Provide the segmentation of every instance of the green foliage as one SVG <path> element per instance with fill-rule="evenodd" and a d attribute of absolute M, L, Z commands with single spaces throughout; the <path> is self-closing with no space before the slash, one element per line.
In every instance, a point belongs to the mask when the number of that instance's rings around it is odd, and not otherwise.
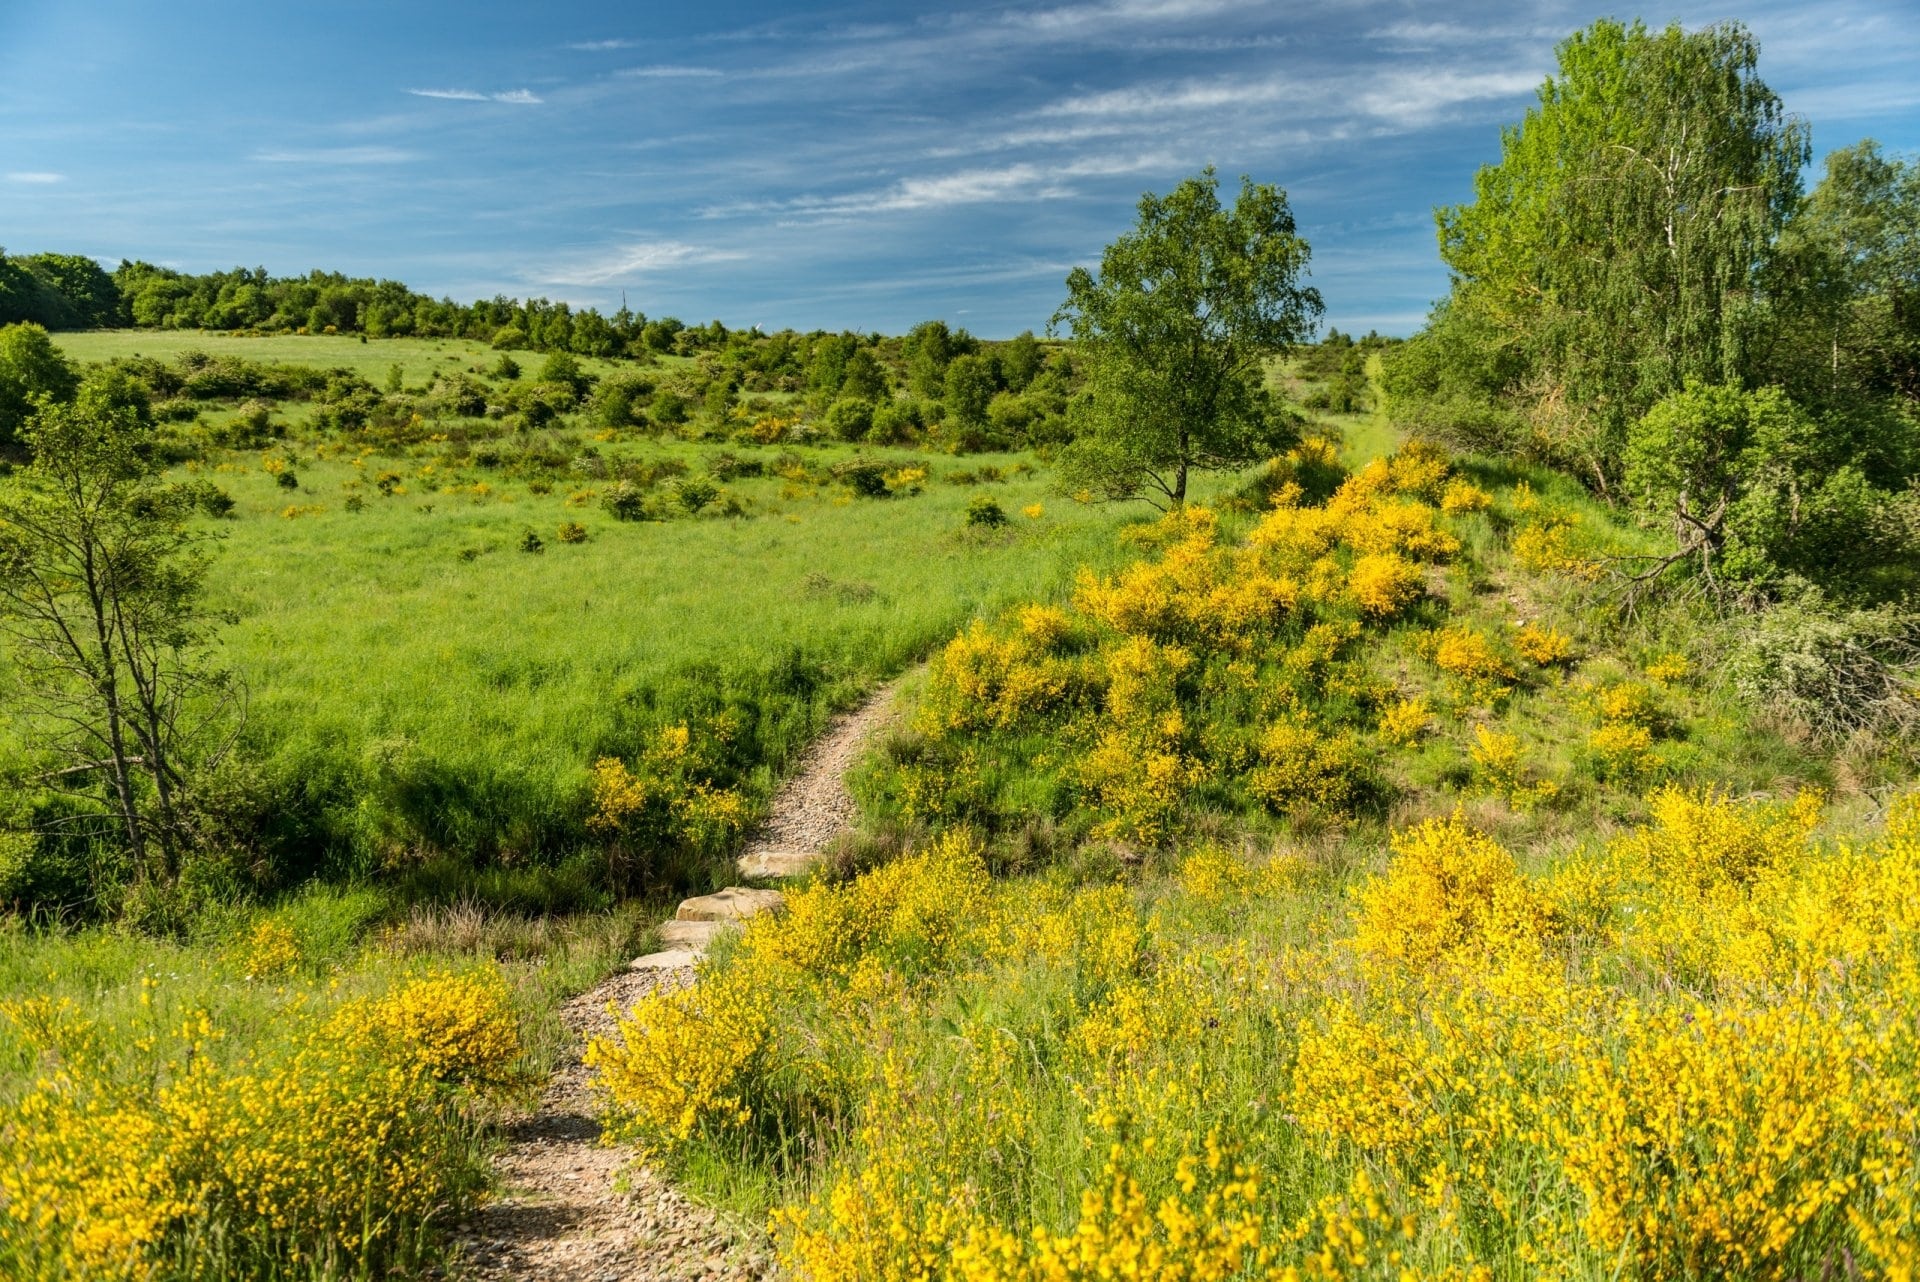
<path fill-rule="evenodd" d="M 968 502 L 966 513 L 966 522 L 969 527 L 992 529 L 1007 525 L 1010 521 L 1005 511 L 993 496 L 985 494 L 976 494 Z"/>
<path fill-rule="evenodd" d="M 985 357 L 975 354 L 957 357 L 948 365 L 944 379 L 944 399 L 948 414 L 947 422 L 964 432 L 978 433 L 987 426 L 988 405 L 997 391 L 994 367 Z"/>
<path fill-rule="evenodd" d="M 1762 377 L 1788 386 L 1802 402 L 1818 408 L 1849 408 L 1874 398 L 1898 398 L 1911 410 L 1920 400 L 1920 164 L 1886 156 L 1872 139 L 1828 154 L 1825 175 L 1788 224 L 1771 266 L 1766 288 L 1773 300 L 1775 334 L 1761 357 Z"/>
<path fill-rule="evenodd" d="M 1304 339 L 1322 311 L 1319 293 L 1298 283 L 1310 253 L 1280 189 L 1245 179 L 1231 211 L 1220 206 L 1215 175 L 1210 168 L 1164 197 L 1147 194 L 1140 202 L 1138 227 L 1106 247 L 1098 278 L 1081 267 L 1068 276 L 1068 298 L 1054 319 L 1069 326 L 1090 372 L 1089 394 L 1073 406 L 1077 439 L 1061 457 L 1061 484 L 1112 499 L 1154 497 L 1174 507 L 1186 501 L 1190 471 L 1244 466 L 1283 447 L 1292 429 L 1262 387 L 1264 361 Z"/>
<path fill-rule="evenodd" d="M 1913 589 L 1920 550 L 1901 515 L 1909 500 L 1897 491 L 1880 489 L 1875 482 L 1901 484 L 1907 476 L 1884 466 L 1887 459 L 1909 459 L 1916 427 L 1906 419 L 1872 425 L 1882 431 L 1867 434 L 1839 414 L 1819 418 L 1799 408 L 1778 387 L 1749 392 L 1723 385 L 1692 385 L 1661 400 L 1631 429 L 1624 457 L 1625 486 L 1644 512 L 1672 525 L 1677 550 L 1670 560 L 1696 565 L 1702 584 L 1718 590 L 1777 596 L 1793 581 L 1817 581 L 1837 597 L 1893 598 Z"/>
<path fill-rule="evenodd" d="M 1815 591 L 1770 609 L 1744 625 L 1731 652 L 1726 675 L 1745 703 L 1781 720 L 1804 727 L 1824 741 L 1840 742 L 1863 730 L 1911 736 L 1920 728 L 1920 621 L 1895 607 L 1857 608 L 1835 607 Z"/>
<path fill-rule="evenodd" d="M 841 440 L 855 443 L 866 437 L 874 423 L 874 407 L 871 401 L 855 397 L 847 397 L 834 402 L 825 417 L 825 425 L 828 431 Z"/>
<path fill-rule="evenodd" d="M 1757 76 L 1758 46 L 1744 27 L 1731 22 L 1688 33 L 1676 25 L 1658 32 L 1603 19 L 1560 44 L 1558 74 L 1541 87 L 1538 107 L 1504 133 L 1501 162 L 1479 170 L 1472 203 L 1438 210 L 1441 254 L 1456 278 L 1446 322 L 1518 355 L 1518 369 L 1504 356 L 1484 357 L 1529 412 L 1552 457 L 1606 482 L 1616 475 L 1628 425 L 1688 379 L 1727 383 L 1743 378 L 1764 319 L 1755 294 L 1772 244 L 1794 207 L 1808 150 L 1805 129 Z"/>
<path fill-rule="evenodd" d="M 191 840 L 191 799 L 199 769 L 224 751 L 223 700 L 227 679 L 205 658 L 215 619 L 202 600 L 206 535 L 188 521 L 200 501 L 198 486 L 166 484 L 153 457 L 150 434 L 129 411 L 83 402 L 73 407 L 45 403 L 26 433 L 33 461 L 0 489 L 0 639 L 5 639 L 16 688 L 14 707 L 41 727 L 40 752 L 62 791 L 93 803 L 92 827 L 115 842 L 138 880 L 166 886 L 178 877 Z"/>
<path fill-rule="evenodd" d="M 19 440 L 39 398 L 58 402 L 70 401 L 78 391 L 79 377 L 52 342 L 46 329 L 37 324 L 24 322 L 0 327 L 0 450 Z"/>

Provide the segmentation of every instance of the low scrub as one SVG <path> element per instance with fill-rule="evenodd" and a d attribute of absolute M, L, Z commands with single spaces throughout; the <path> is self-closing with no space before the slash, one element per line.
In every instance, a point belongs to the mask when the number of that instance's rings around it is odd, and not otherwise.
<path fill-rule="evenodd" d="M 1821 798 L 1739 803 L 1711 790 L 1662 789 L 1646 797 L 1647 823 L 1553 861 L 1524 860 L 1459 814 L 1398 829 L 1378 870 L 1344 887 L 1335 867 L 1304 853 L 1187 846 L 1167 875 L 1128 885 L 1051 875 L 994 883 L 977 839 L 957 830 L 853 882 L 799 891 L 782 920 L 758 919 L 693 988 L 644 999 L 591 1051 L 611 1133 L 645 1142 L 691 1177 L 771 1191 L 773 1231 L 787 1267 L 809 1279 L 1089 1279 L 1128 1275 L 1145 1260 L 1158 1278 L 1382 1278 L 1814 1276 L 1831 1267 L 1893 1277 L 1914 1266 L 1920 1056 L 1910 1013 L 1920 997 L 1920 796 L 1898 802 L 1880 828 L 1823 838 Z"/>

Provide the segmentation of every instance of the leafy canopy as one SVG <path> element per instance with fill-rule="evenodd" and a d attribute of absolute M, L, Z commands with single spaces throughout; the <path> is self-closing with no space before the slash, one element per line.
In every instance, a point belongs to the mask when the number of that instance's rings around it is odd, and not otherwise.
<path fill-rule="evenodd" d="M 1800 193 L 1799 172 L 1808 159 L 1808 134 L 1757 75 L 1758 45 L 1742 25 L 1728 22 L 1693 32 L 1600 20 L 1558 46 L 1559 73 L 1541 86 L 1538 106 L 1503 133 L 1502 160 L 1478 171 L 1473 202 L 1437 210 L 1441 255 L 1455 276 L 1451 317 L 1485 326 L 1524 357 L 1521 388 L 1557 457 L 1591 471 L 1604 486 L 1616 472 L 1627 425 L 1688 380 L 1740 382 L 1763 312 L 1756 293 L 1761 270 Z"/>
<path fill-rule="evenodd" d="M 1147 497 L 1173 507 L 1184 503 L 1191 470 L 1240 467 L 1284 446 L 1292 428 L 1263 387 L 1263 362 L 1308 337 L 1323 311 L 1319 291 L 1301 284 L 1311 250 L 1299 236 L 1283 190 L 1245 178 L 1231 210 L 1220 205 L 1216 173 L 1210 167 L 1163 197 L 1149 193 L 1140 200 L 1138 226 L 1106 247 L 1098 276 L 1078 267 L 1067 277 L 1068 297 L 1052 321 L 1067 325 L 1087 366 L 1090 394 L 1074 407 L 1078 438 L 1061 459 L 1063 485 L 1113 499 Z"/>

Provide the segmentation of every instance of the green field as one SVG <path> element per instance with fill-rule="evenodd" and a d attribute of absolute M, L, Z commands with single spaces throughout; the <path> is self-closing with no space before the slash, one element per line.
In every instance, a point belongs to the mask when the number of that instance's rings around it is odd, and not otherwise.
<path fill-rule="evenodd" d="M 421 387 L 435 374 L 488 369 L 500 355 L 486 344 L 472 340 L 395 338 L 365 339 L 355 335 L 251 335 L 199 330 L 97 330 L 57 333 L 55 343 L 73 362 L 90 363 L 135 356 L 171 360 L 184 353 L 197 351 L 217 356 L 235 356 L 254 361 L 346 369 L 380 386 L 394 365 L 402 366 L 407 386 Z M 581 358 L 582 365 L 590 374 L 599 375 L 632 363 Z M 541 358 L 538 354 L 522 352 L 515 359 L 536 369 Z"/>
<path fill-rule="evenodd" d="M 1053 491 L 1043 462 L 1023 453 L 962 458 L 912 449 L 677 439 L 555 424 L 536 432 L 489 420 L 457 419 L 355 442 L 307 428 L 308 402 L 274 406 L 275 429 L 257 449 L 215 445 L 236 409 L 211 400 L 169 433 L 184 457 L 174 476 L 219 487 L 233 507 L 213 522 L 208 603 L 228 616 L 217 649 L 245 690 L 244 778 L 221 782 L 224 824 L 250 832 L 281 885 L 315 871 L 359 876 L 403 872 L 431 895 L 482 893 L 530 907 L 578 903 L 601 858 L 586 829 L 589 766 L 601 757 L 635 758 L 664 726 L 685 723 L 696 737 L 730 724 L 720 776 L 753 808 L 831 712 L 919 659 L 956 630 L 1015 601 L 1061 597 L 1079 567 L 1109 565 L 1120 552 L 1113 533 L 1148 510 L 1083 505 Z M 396 364 L 411 390 L 440 373 L 490 369 L 498 355 L 475 343 L 311 336 L 237 337 L 193 332 L 107 332 L 60 336 L 74 359 L 207 353 L 355 371 L 376 383 Z M 619 476 L 639 476 L 658 519 L 616 521 L 600 502 Z M 641 873 L 641 884 L 701 882 L 718 862 L 680 859 Z M 896 478 L 893 493 L 861 498 L 839 472 L 861 460 Z M 714 499 L 692 516 L 674 503 L 679 476 L 714 479 Z M 998 528 L 969 525 L 968 506 L 989 498 L 1008 520 Z M 11 726 L 17 757 L 31 728 Z"/>

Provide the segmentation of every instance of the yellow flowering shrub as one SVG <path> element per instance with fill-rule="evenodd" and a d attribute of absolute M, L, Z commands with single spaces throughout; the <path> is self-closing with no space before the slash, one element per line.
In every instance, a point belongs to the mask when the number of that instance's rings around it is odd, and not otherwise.
<path fill-rule="evenodd" d="M 365 1042 L 400 1063 L 411 1065 L 434 1081 L 481 1087 L 505 1087 L 518 1080 L 516 1069 L 522 1053 L 520 1033 L 503 977 L 497 969 L 489 968 L 461 973 L 435 973 L 416 978 L 379 997 L 347 1003 L 338 1010 L 328 1024 L 329 1034 L 343 1045 Z"/>
<path fill-rule="evenodd" d="M 281 1041 L 235 1057 L 217 1053 L 224 1033 L 203 1010 L 112 1048 L 69 1002 L 4 1007 L 10 1026 L 47 1058 L 44 1071 L 0 1107 L 7 1160 L 0 1164 L 0 1265 L 11 1278 L 129 1278 L 155 1276 L 218 1238 L 243 1261 L 353 1265 L 377 1272 L 400 1252 L 413 1250 L 422 1225 L 469 1201 L 484 1181 L 469 1139 L 472 1092 L 506 1083 L 522 1049 L 497 971 L 402 981 L 385 994 L 345 1003 L 323 1018 L 291 998 Z"/>
<path fill-rule="evenodd" d="M 1282 720 L 1271 725 L 1260 741 L 1260 763 L 1247 778 L 1250 792 L 1278 812 L 1306 804 L 1337 815 L 1350 811 L 1363 785 L 1364 766 L 1356 739 L 1346 731 L 1330 732 L 1304 721 Z"/>
<path fill-rule="evenodd" d="M 289 974 L 301 963 L 301 953 L 295 933 L 286 923 L 271 917 L 262 917 L 233 951 L 234 964 L 247 978 L 255 980 L 273 979 Z"/>
<path fill-rule="evenodd" d="M 1440 509 L 1449 516 L 1487 510 L 1492 504 L 1492 498 L 1486 491 L 1461 478 L 1456 478 L 1447 482 L 1440 497 Z"/>
<path fill-rule="evenodd" d="M 665 1146 L 685 1142 L 701 1129 L 742 1127 L 754 1119 L 753 1100 L 774 1035 L 769 996 L 744 967 L 687 988 L 653 991 L 619 1019 L 612 1035 L 590 1040 L 585 1058 L 603 1102 L 603 1124 L 609 1137 Z"/>
<path fill-rule="evenodd" d="M 663 726 L 633 767 L 618 758 L 601 758 L 591 767 L 591 812 L 586 822 L 590 832 L 641 855 L 683 846 L 706 851 L 722 850 L 746 825 L 747 807 L 743 797 L 714 783 L 704 754 L 709 745 L 697 742 L 686 723 Z M 732 734 L 733 726 L 721 718 L 704 728 L 709 738 L 723 740 Z"/>
<path fill-rule="evenodd" d="M 1518 736 L 1477 725 L 1469 751 L 1476 780 L 1483 789 L 1503 798 L 1517 809 L 1528 809 L 1557 795 L 1558 786 L 1549 780 L 1535 779 L 1525 766 Z"/>
<path fill-rule="evenodd" d="M 1449 819 L 1429 821 L 1392 837 L 1393 858 L 1384 874 L 1369 881 L 1356 894 L 1354 946 L 1364 954 L 1380 960 L 1421 967 L 1465 951 L 1501 953 L 1530 952 L 1553 934 L 1553 916 L 1548 904 L 1519 874 L 1512 856 L 1493 840 L 1469 827 L 1457 810 Z"/>
<path fill-rule="evenodd" d="M 1524 658 L 1537 666 L 1544 667 L 1567 662 L 1572 658 L 1572 642 L 1554 627 L 1528 623 L 1520 628 L 1514 636 L 1514 648 Z"/>
<path fill-rule="evenodd" d="M 1608 722 L 1590 734 L 1588 744 L 1600 776 L 1610 782 L 1632 783 L 1646 778 L 1658 770 L 1661 761 L 1653 748 L 1653 733 L 1644 725 L 1622 722 Z"/>
<path fill-rule="evenodd" d="M 1167 884 L 1075 886 L 1056 876 L 965 890 L 966 920 L 987 922 L 930 965 L 897 965 L 870 947 L 812 946 L 771 967 L 775 929 L 758 925 L 703 984 L 756 973 L 772 1023 L 765 1072 L 791 1075 L 808 1056 L 832 1060 L 832 1075 L 811 1078 L 819 1110 L 800 1143 L 729 1123 L 718 1152 L 804 1153 L 772 1222 L 781 1263 L 807 1279 L 1375 1278 L 1817 1276 L 1822 1260 L 1853 1258 L 1863 1276 L 1897 1276 L 1914 1253 L 1920 1060 L 1920 800 L 1896 803 L 1881 834 L 1826 845 L 1812 840 L 1813 802 L 1756 804 L 1668 791 L 1649 800 L 1658 817 L 1606 847 L 1529 878 L 1502 846 L 1455 814 L 1395 833 L 1391 862 L 1353 895 L 1350 912 L 1290 944 L 1266 936 L 1303 903 L 1292 895 L 1257 905 L 1265 887 L 1302 884 L 1213 844 L 1187 852 Z M 1718 980 L 1678 969 L 1644 924 L 1673 899 L 1746 968 Z M 836 940 L 884 910 L 856 911 L 847 886 L 808 904 L 839 904 L 799 933 Z M 1700 862 L 1753 875 L 1717 874 L 1708 891 L 1666 872 Z M 1253 909 L 1222 937 L 1222 903 Z M 1736 854 L 1755 841 L 1771 849 L 1764 860 Z"/>
<path fill-rule="evenodd" d="M 1882 1080 L 1883 1049 L 1869 1027 L 1797 1006 L 1753 1009 L 1695 1006 L 1642 1013 L 1630 1007 L 1623 1015 L 1619 1050 L 1581 1065 L 1556 1126 L 1564 1171 L 1586 1204 L 1580 1226 L 1600 1249 L 1635 1261 L 1640 1276 L 1659 1278 L 1778 1274 L 1788 1249 L 1809 1224 L 1832 1215 L 1857 1191 L 1861 1147 L 1877 1148 L 1873 1128 L 1884 1120 L 1854 1115 L 1852 1107 L 1874 1101 L 1920 1103 L 1911 1080 Z"/>
<path fill-rule="evenodd" d="M 1392 618 L 1420 597 L 1424 589 L 1424 577 L 1419 567 L 1395 551 L 1364 554 L 1356 560 L 1349 574 L 1348 585 L 1354 599 L 1363 614 L 1379 619 Z"/>
<path fill-rule="evenodd" d="M 1574 516 L 1557 514 L 1548 518 L 1531 522 L 1521 527 L 1513 536 L 1511 547 L 1516 563 L 1535 573 L 1558 575 L 1586 582 L 1596 581 L 1603 572 L 1602 562 L 1581 548 Z"/>
<path fill-rule="evenodd" d="M 1517 674 L 1484 634 L 1464 625 L 1454 625 L 1439 631 L 1432 639 L 1432 660 L 1438 668 L 1452 678 L 1466 696 L 1480 702 L 1493 702 L 1504 696 Z"/>
<path fill-rule="evenodd" d="M 1377 734 L 1384 742 L 1396 746 L 1409 746 L 1419 741 L 1432 727 L 1434 720 L 1433 710 L 1424 695 L 1397 699 L 1383 708 L 1378 719 Z"/>
<path fill-rule="evenodd" d="M 1685 680 L 1692 673 L 1692 664 L 1686 655 L 1678 653 L 1667 653 L 1650 662 L 1642 671 L 1650 679 L 1661 685 L 1668 685 Z"/>
<path fill-rule="evenodd" d="M 1430 441 L 1416 438 L 1407 442 L 1388 460 L 1388 468 L 1394 492 L 1436 500 L 1451 473 L 1452 464 L 1444 448 Z"/>

